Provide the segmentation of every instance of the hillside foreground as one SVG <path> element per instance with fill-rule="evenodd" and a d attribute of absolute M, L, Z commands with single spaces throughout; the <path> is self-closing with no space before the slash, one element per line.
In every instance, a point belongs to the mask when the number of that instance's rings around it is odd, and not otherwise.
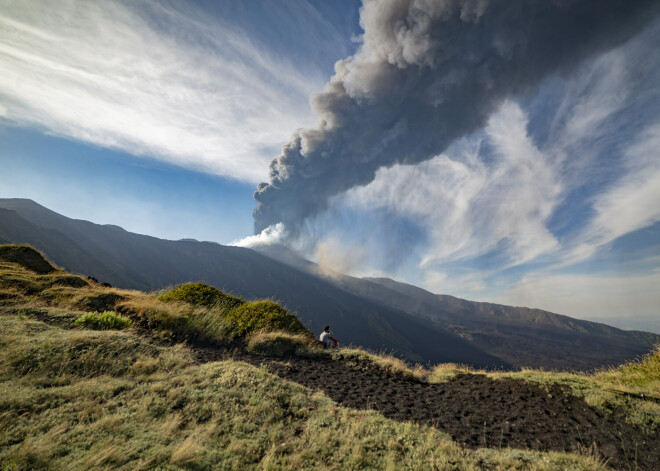
<path fill-rule="evenodd" d="M 296 468 L 553 469 L 660 469 L 660 403 L 614 392 L 610 389 L 653 397 L 660 391 L 660 349 L 640 361 L 588 375 L 525 370 L 517 372 L 486 372 L 453 365 L 411 369 L 398 360 L 353 349 L 321 351 L 295 318 L 271 302 L 245 302 L 208 287 L 191 285 L 156 294 L 119 290 L 58 270 L 30 247 L 0 246 L 0 464 L 3 469 L 168 469 Z"/>

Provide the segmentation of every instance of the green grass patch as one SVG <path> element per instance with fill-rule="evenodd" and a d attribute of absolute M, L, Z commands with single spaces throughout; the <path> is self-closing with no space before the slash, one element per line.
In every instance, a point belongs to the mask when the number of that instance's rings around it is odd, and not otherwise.
<path fill-rule="evenodd" d="M 85 327 L 96 330 L 119 330 L 131 327 L 133 323 L 130 318 L 127 317 L 112 311 L 105 311 L 101 313 L 98 312 L 86 313 L 81 316 L 75 321 L 75 325 Z"/>
<path fill-rule="evenodd" d="M 185 302 L 193 305 L 211 307 L 219 304 L 230 309 L 243 303 L 242 299 L 226 294 L 214 287 L 201 283 L 188 283 L 179 286 L 161 295 L 158 299 L 165 302 Z"/>
<path fill-rule="evenodd" d="M 123 376 L 135 371 L 142 372 L 152 369 L 149 365 L 160 360 L 163 353 L 172 351 L 165 348 L 156 346 L 142 340 L 133 334 L 119 331 L 92 331 L 64 330 L 36 321 L 24 319 L 2 317 L 3 336 L 2 353 L 3 360 L 0 372 L 5 375 L 32 376 L 51 381 L 65 377 Z"/>
<path fill-rule="evenodd" d="M 453 379 L 460 375 L 469 374 L 485 374 L 487 373 L 483 370 L 476 369 L 467 365 L 464 365 L 451 363 L 435 365 L 431 370 L 428 376 L 429 383 L 442 383 Z"/>
<path fill-rule="evenodd" d="M 598 372 L 595 376 L 598 380 L 609 383 L 613 385 L 646 393 L 660 395 L 660 345 L 658 345 L 653 352 L 651 352 L 638 361 L 633 361 L 615 368 L 611 368 Z"/>

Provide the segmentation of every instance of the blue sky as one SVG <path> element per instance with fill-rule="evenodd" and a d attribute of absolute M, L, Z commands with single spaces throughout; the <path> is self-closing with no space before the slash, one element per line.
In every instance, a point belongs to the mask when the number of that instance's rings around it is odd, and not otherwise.
<path fill-rule="evenodd" d="M 0 156 L 5 170 L 0 176 L 0 194 L 4 197 L 27 197 L 67 216 L 120 225 L 128 230 L 173 239 L 188 237 L 225 243 L 251 235 L 254 186 L 268 177 L 268 163 L 294 129 L 315 123 L 308 102 L 310 94 L 321 89 L 332 72 L 335 61 L 352 53 L 356 46 L 351 37 L 358 32 L 358 3 L 345 1 L 331 2 L 281 1 L 259 2 L 106 2 L 101 5 L 82 1 L 45 5 L 41 2 L 7 2 L 0 2 L 0 30 L 6 39 L 0 47 L 3 69 L 9 71 L 0 81 Z"/>
<path fill-rule="evenodd" d="M 314 127 L 319 118 L 310 105 L 310 96 L 322 90 L 335 72 L 335 62 L 360 52 L 359 1 L 127 2 L 16 2 L 0 0 L 0 163 L 0 197 L 27 197 L 64 215 L 170 239 L 188 238 L 251 245 L 255 186 L 268 179 L 269 164 L 296 129 Z M 335 196 L 326 211 L 308 218 L 300 235 L 289 243 L 330 269 L 360 275 L 382 275 L 413 283 L 433 291 L 472 299 L 538 307 L 577 317 L 604 320 L 614 325 L 660 331 L 660 51 L 660 22 L 654 21 L 618 47 L 590 57 L 570 74 L 549 76 L 528 93 L 501 101 L 484 126 L 422 163 L 381 168 L 372 182 Z"/>

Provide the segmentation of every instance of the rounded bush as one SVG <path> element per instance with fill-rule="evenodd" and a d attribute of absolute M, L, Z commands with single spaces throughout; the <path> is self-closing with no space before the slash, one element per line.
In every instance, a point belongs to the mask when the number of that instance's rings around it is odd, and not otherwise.
<path fill-rule="evenodd" d="M 245 335 L 257 330 L 279 330 L 292 333 L 303 333 L 308 332 L 295 315 L 291 314 L 275 302 L 266 300 L 260 301 L 246 302 L 233 308 L 227 315 L 228 320 L 232 322 L 234 329 L 238 335 Z"/>
<path fill-rule="evenodd" d="M 186 283 L 175 288 L 160 296 L 158 299 L 165 302 L 169 302 L 180 301 L 195 305 L 210 307 L 219 304 L 232 308 L 243 303 L 241 299 L 224 293 L 217 288 L 201 283 Z"/>

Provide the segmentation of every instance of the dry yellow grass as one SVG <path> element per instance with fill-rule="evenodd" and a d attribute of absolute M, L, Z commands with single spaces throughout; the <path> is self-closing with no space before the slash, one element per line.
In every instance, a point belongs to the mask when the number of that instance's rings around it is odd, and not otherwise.
<path fill-rule="evenodd" d="M 288 354 L 295 354 L 303 356 L 315 356 L 321 354 L 322 348 L 310 335 L 302 333 L 294 334 L 287 332 L 277 331 L 259 330 L 249 335 L 247 339 L 247 348 L 249 352 L 267 356 L 282 356 Z"/>
<path fill-rule="evenodd" d="M 181 442 L 173 451 L 170 459 L 170 463 L 178 466 L 187 467 L 187 465 L 194 464 L 196 460 L 203 456 L 206 445 L 204 442 L 204 438 L 210 434 L 203 429 L 206 428 L 201 426 L 194 429 L 190 435 Z"/>
<path fill-rule="evenodd" d="M 412 366 L 400 359 L 390 355 L 373 353 L 363 349 L 355 348 L 342 348 L 335 350 L 326 350 L 326 352 L 336 358 L 355 359 L 365 360 L 370 362 L 386 371 L 399 375 L 421 381 L 427 381 L 429 373 L 423 366 L 419 365 Z"/>
<path fill-rule="evenodd" d="M 502 449 L 466 450 L 435 428 L 391 421 L 374 411 L 358 411 L 341 407 L 324 395 L 272 375 L 265 369 L 233 361 L 198 364 L 192 351 L 184 344 L 164 346 L 134 328 L 123 331 L 94 331 L 73 328 L 73 322 L 86 308 L 89 299 L 110 293 L 121 297 L 116 308 L 164 332 L 222 336 L 217 311 L 176 304 L 165 305 L 151 295 L 91 285 L 87 287 L 54 286 L 52 275 L 38 275 L 10 264 L 0 264 L 0 289 L 19 296 L 0 308 L 0 470 L 9 471 L 28 469 L 258 469 L 438 469 L 599 470 L 605 467 L 589 456 Z M 421 379 L 433 373 L 421 368 L 411 368 L 399 359 L 357 350 L 342 349 L 337 351 L 325 350 L 321 354 L 368 360 L 388 371 Z M 630 366 L 623 372 L 632 387 L 654 388 L 644 368 Z M 267 343 L 282 334 L 263 334 L 259 342 Z M 443 366 L 443 376 L 462 367 Z"/>
<path fill-rule="evenodd" d="M 440 364 L 433 366 L 428 377 L 430 383 L 440 383 L 448 381 L 462 374 L 486 374 L 485 370 L 476 369 L 469 366 L 453 363 L 447 363 L 445 364 Z"/>

